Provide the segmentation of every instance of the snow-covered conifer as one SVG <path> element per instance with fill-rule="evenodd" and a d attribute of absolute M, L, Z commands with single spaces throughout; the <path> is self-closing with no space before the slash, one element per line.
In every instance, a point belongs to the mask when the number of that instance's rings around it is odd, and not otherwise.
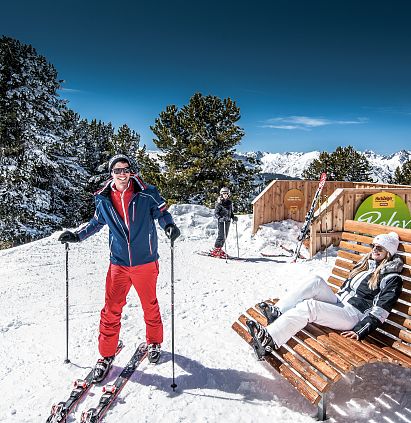
<path fill-rule="evenodd" d="M 240 118 L 240 110 L 234 101 L 229 98 L 222 100 L 215 96 L 204 96 L 197 92 L 191 98 L 188 105 L 183 106 L 179 111 L 175 105 L 167 106 L 165 111 L 161 112 L 151 129 L 157 137 L 154 141 L 157 147 L 164 153 L 163 157 L 166 167 L 165 177 L 166 185 L 164 192 L 167 198 L 172 199 L 177 202 L 188 202 L 200 204 L 212 205 L 221 186 L 229 186 L 233 193 L 232 199 L 243 211 L 249 205 L 252 194 L 253 176 L 259 170 L 251 167 L 247 168 L 243 162 L 234 158 L 235 151 L 234 147 L 240 143 L 245 131 L 236 124 Z M 240 199 L 245 200 L 240 203 Z"/>
<path fill-rule="evenodd" d="M 60 99 L 57 92 L 63 82 L 57 79 L 57 70 L 30 45 L 25 45 L 14 39 L 7 37 L 0 37 L 0 216 L 0 243 L 5 246 L 27 241 L 46 235 L 63 224 L 65 202 L 67 198 L 65 188 L 69 188 L 70 176 L 64 174 L 65 169 L 73 167 L 75 162 L 67 156 L 69 152 L 65 143 L 69 136 L 69 131 L 63 123 L 67 112 L 65 101 Z"/>
<path fill-rule="evenodd" d="M 332 181 L 368 182 L 373 182 L 370 174 L 372 170 L 370 163 L 364 154 L 356 151 L 351 145 L 346 147 L 339 147 L 331 154 L 325 151 L 322 152 L 319 157 L 311 162 L 307 169 L 305 169 L 302 175 L 304 179 L 318 180 L 322 172 L 327 172 L 327 180 Z"/>

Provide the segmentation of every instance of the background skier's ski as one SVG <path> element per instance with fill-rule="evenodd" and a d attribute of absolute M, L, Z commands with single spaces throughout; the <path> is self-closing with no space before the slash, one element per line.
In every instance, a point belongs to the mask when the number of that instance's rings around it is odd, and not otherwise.
<path fill-rule="evenodd" d="M 250 260 L 246 258 L 233 256 L 227 255 L 227 257 L 225 256 L 213 256 L 211 253 L 211 251 L 207 252 L 208 251 L 196 251 L 196 254 L 204 256 L 211 257 L 216 259 L 220 259 L 225 260 L 225 259 L 229 260 L 238 261 L 248 261 Z"/>
<path fill-rule="evenodd" d="M 260 254 L 264 257 L 293 257 L 294 255 L 294 250 L 290 248 L 288 248 L 282 245 L 280 245 L 276 246 L 287 252 L 289 254 L 282 253 L 278 253 L 272 252 L 274 253 L 261 252 Z M 298 257 L 302 259 L 306 259 L 300 252 Z"/>

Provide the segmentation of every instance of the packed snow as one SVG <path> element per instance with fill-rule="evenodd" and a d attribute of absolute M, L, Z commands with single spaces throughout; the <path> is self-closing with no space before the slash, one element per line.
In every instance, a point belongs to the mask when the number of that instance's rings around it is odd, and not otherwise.
<path fill-rule="evenodd" d="M 248 261 L 229 261 L 201 256 L 195 252 L 210 249 L 214 244 L 216 228 L 213 211 L 202 206 L 180 205 L 170 209 L 182 233 L 175 246 L 175 360 L 176 392 L 172 391 L 170 276 L 170 244 L 159 229 L 160 274 L 158 282 L 158 295 L 164 324 L 165 336 L 161 361 L 155 366 L 143 361 L 104 419 L 107 423 L 162 422 L 311 422 L 316 410 L 287 382 L 266 364 L 256 361 L 250 347 L 231 329 L 231 325 L 243 311 L 260 300 L 280 296 L 314 273 L 327 278 L 335 260 L 336 252 L 333 248 L 311 260 L 301 260 L 294 265 L 280 245 L 293 248 L 300 224 L 290 220 L 265 225 L 255 236 L 251 236 L 252 216 L 246 215 L 239 216 L 238 227 L 239 255 Z M 106 229 L 79 244 L 71 244 L 69 254 L 70 309 L 69 356 L 72 364 L 65 364 L 65 248 L 57 240 L 59 233 L 35 242 L 0 252 L 0 359 L 3 364 L 0 369 L 2 391 L 0 405 L 0 422 L 14 423 L 45 422 L 53 403 L 66 399 L 74 379 L 84 377 L 98 358 L 97 343 L 99 312 L 103 305 L 105 276 L 109 257 L 107 233 Z M 328 394 L 330 422 L 411 422 L 411 371 L 394 365 L 372 364 L 356 370 L 338 382 Z M 145 330 L 138 297 L 132 288 L 123 312 L 121 338 L 125 345 L 106 381 L 111 383 L 128 360 L 136 346 L 144 339 Z M 101 386 L 94 386 L 86 399 L 79 404 L 69 422 L 80 421 L 81 411 L 96 405 L 101 392 Z M 232 255 L 238 255 L 235 225 L 231 227 L 226 250 Z M 263 257 L 261 252 L 278 254 L 278 257 Z"/>

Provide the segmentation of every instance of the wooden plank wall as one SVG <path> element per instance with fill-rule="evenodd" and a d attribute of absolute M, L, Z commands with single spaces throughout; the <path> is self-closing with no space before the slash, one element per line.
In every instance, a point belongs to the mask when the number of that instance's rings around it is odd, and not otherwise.
<path fill-rule="evenodd" d="M 311 228 L 309 249 L 311 257 L 319 251 L 324 249 L 331 245 L 338 245 L 341 238 L 345 220 L 351 220 L 354 218 L 356 211 L 359 206 L 368 196 L 380 191 L 381 188 L 372 187 L 352 188 L 345 188 L 337 191 L 329 199 L 328 203 L 324 203 L 315 213 Z M 411 211 L 411 187 L 403 186 L 400 188 L 392 186 L 382 188 L 392 193 L 397 195 L 404 200 Z"/>
<path fill-rule="evenodd" d="M 253 201 L 253 233 L 255 233 L 261 224 L 290 219 L 302 222 L 310 206 L 318 186 L 318 181 L 286 180 L 272 181 L 268 187 Z M 284 196 L 290 189 L 297 189 L 303 192 L 304 196 L 304 207 L 295 213 L 291 213 L 284 205 Z M 330 196 L 336 188 L 353 186 L 352 182 L 326 182 L 323 191 L 323 195 Z"/>
<path fill-rule="evenodd" d="M 253 235 L 257 231 L 260 225 L 271 222 L 292 219 L 300 222 L 304 221 L 305 216 L 310 206 L 318 186 L 318 181 L 288 180 L 277 180 L 271 182 L 262 193 L 257 196 L 253 202 Z M 348 219 L 353 219 L 355 212 L 360 204 L 369 193 L 354 192 L 347 193 L 322 218 L 320 225 L 323 231 L 342 231 L 344 221 Z M 380 189 L 408 188 L 407 186 L 369 183 L 356 183 L 350 182 L 332 181 L 325 184 L 322 194 L 322 202 L 328 198 L 339 188 L 351 188 L 364 189 L 364 192 L 368 189 Z M 295 213 L 291 213 L 289 209 L 285 207 L 284 200 L 285 194 L 291 189 L 298 189 L 304 193 L 304 206 Z M 400 195 L 408 205 L 411 211 L 411 186 L 409 193 Z"/>

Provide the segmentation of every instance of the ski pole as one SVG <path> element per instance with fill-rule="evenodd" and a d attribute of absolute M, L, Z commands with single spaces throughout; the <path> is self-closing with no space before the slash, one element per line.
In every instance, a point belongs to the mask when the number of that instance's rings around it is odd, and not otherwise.
<path fill-rule="evenodd" d="M 63 363 L 70 363 L 70 361 L 68 357 L 69 335 L 69 285 L 68 264 L 69 244 L 66 241 L 65 246 L 65 254 L 66 276 L 66 358 Z"/>
<path fill-rule="evenodd" d="M 227 264 L 227 259 L 228 253 L 227 255 L 226 240 L 226 222 L 225 220 L 223 221 L 224 227 L 224 244 L 225 260 Z"/>
<path fill-rule="evenodd" d="M 174 240 L 171 240 L 171 312 L 172 334 L 172 382 L 171 386 L 174 392 L 177 385 L 175 382 L 175 368 L 174 345 Z"/>
<path fill-rule="evenodd" d="M 235 223 L 236 231 L 236 235 L 237 245 L 238 259 L 239 257 L 239 242 L 238 233 L 237 220 Z"/>

